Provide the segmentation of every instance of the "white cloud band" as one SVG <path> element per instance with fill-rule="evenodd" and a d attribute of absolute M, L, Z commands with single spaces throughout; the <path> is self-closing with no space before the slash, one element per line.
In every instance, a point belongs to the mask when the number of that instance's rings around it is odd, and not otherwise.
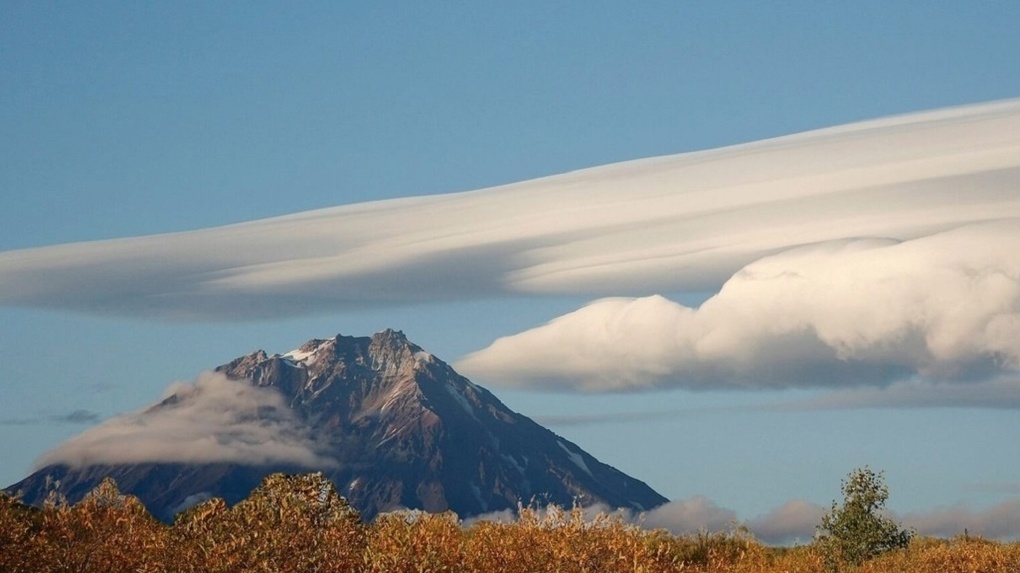
<path fill-rule="evenodd" d="M 804 245 L 855 238 L 915 239 L 969 224 L 1020 218 L 1020 99 L 865 122 L 715 150 L 627 162 L 473 192 L 365 203 L 192 232 L 0 252 L 0 304 L 72 309 L 90 312 L 206 320 L 278 316 L 337 307 L 521 293 L 634 294 L 717 288 L 737 270 L 765 256 Z"/>

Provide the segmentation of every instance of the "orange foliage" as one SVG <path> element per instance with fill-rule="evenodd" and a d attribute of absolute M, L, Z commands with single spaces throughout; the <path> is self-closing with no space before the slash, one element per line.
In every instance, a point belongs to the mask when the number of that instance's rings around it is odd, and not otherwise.
<path fill-rule="evenodd" d="M 453 514 L 397 513 L 383 515 L 366 525 L 321 474 L 287 476 L 272 475 L 244 501 L 229 509 L 220 499 L 208 500 L 179 515 L 172 526 L 154 520 L 137 499 L 121 494 L 110 480 L 73 507 L 56 498 L 42 509 L 28 508 L 12 497 L 0 496 L 0 572 L 115 572 L 171 573 L 224 572 L 504 573 L 654 573 L 677 572 L 720 573 L 822 573 L 826 561 L 817 547 L 772 548 L 762 545 L 744 532 L 682 536 L 643 529 L 606 514 L 587 520 L 581 510 L 523 508 L 513 523 L 481 521 L 465 528 Z M 862 573 L 985 573 L 1020 571 L 1020 543 L 997 543 L 969 536 L 946 540 L 917 538 L 906 549 L 888 552 L 853 569 Z"/>

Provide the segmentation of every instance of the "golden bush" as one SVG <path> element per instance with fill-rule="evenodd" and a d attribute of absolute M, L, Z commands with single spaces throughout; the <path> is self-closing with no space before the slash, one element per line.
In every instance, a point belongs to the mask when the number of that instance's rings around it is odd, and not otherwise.
<path fill-rule="evenodd" d="M 231 508 L 219 499 L 207 500 L 179 515 L 172 526 L 154 520 L 136 498 L 122 495 L 110 480 L 73 507 L 56 497 L 42 509 L 28 508 L 14 498 L 0 494 L 0 573 L 100 572 L 185 573 L 211 572 L 494 573 L 688 573 L 822 573 L 825 569 L 824 551 L 816 545 L 788 548 L 766 547 L 744 531 L 676 536 L 661 530 L 645 530 L 614 515 L 588 516 L 581 510 L 523 508 L 512 523 L 481 521 L 465 527 L 454 514 L 396 513 L 383 515 L 367 525 L 321 474 L 299 476 L 270 475 L 246 500 Z M 852 569 L 861 573 L 1020 573 L 1020 543 L 1000 543 L 973 537 L 948 539 L 916 538 L 904 549 L 887 552 Z"/>
<path fill-rule="evenodd" d="M 452 513 L 432 514 L 417 512 L 398 512 L 379 516 L 367 529 L 367 544 L 364 555 L 364 571 L 374 573 L 419 573 L 432 572 L 436 573 L 459 572 L 465 570 L 465 551 L 462 532 L 456 515 Z"/>

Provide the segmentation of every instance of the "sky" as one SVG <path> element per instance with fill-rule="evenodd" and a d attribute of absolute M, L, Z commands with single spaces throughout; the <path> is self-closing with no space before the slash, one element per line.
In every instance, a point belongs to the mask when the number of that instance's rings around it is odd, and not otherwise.
<path fill-rule="evenodd" d="M 490 389 L 503 401 L 675 501 L 654 517 L 667 525 L 747 520 L 767 535 L 817 524 L 818 510 L 840 496 L 839 479 L 864 464 L 884 471 L 895 515 L 932 532 L 1020 537 L 1020 462 L 1013 439 L 1020 427 L 1018 242 L 1020 238 L 1020 75 L 1015 70 L 1020 6 L 1007 2 L 911 5 L 784 3 L 544 3 L 417 5 L 135 3 L 86 5 L 10 1 L 0 6 L 0 299 L 1 483 L 15 483 L 58 444 L 114 416 L 140 410 L 175 384 L 216 390 L 201 372 L 259 348 L 283 353 L 314 337 L 367 335 L 391 326 Z"/>

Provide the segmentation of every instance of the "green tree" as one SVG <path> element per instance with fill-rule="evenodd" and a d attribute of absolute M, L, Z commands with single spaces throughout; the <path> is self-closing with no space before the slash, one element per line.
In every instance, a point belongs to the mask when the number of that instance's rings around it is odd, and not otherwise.
<path fill-rule="evenodd" d="M 884 473 L 865 468 L 853 470 L 842 483 L 844 498 L 842 506 L 833 501 L 830 511 L 823 516 L 817 540 L 825 558 L 827 568 L 832 572 L 844 565 L 856 566 L 873 557 L 890 550 L 904 548 L 908 545 L 913 534 L 900 526 L 882 513 L 888 498 L 888 489 L 884 482 Z"/>

